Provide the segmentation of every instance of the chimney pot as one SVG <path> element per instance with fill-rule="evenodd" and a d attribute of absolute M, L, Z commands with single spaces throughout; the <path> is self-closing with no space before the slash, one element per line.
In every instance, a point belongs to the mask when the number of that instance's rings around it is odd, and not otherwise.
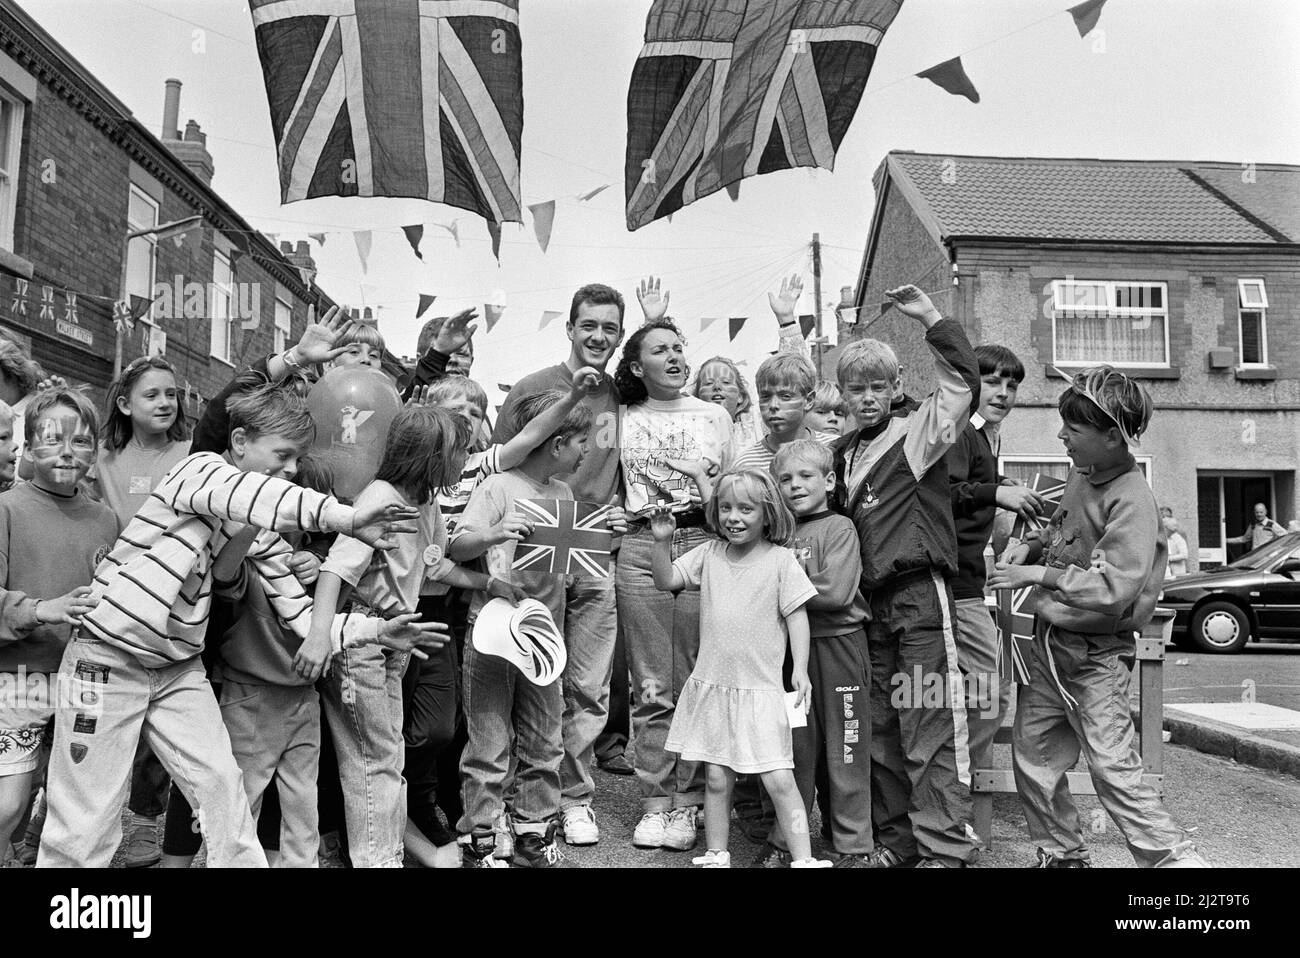
<path fill-rule="evenodd" d="M 281 240 L 280 247 L 281 253 L 287 256 L 292 256 L 294 253 L 294 246 L 292 242 L 288 240 Z"/>
<path fill-rule="evenodd" d="M 363 320 L 366 322 L 371 322 L 373 318 L 372 308 L 368 306 L 364 308 L 363 315 Z"/>
<path fill-rule="evenodd" d="M 162 136 L 162 140 L 179 140 L 178 124 L 179 120 L 179 101 L 182 84 L 180 80 L 175 78 L 170 78 L 165 81 L 165 97 Z"/>
<path fill-rule="evenodd" d="M 184 135 L 185 142 L 196 143 L 202 146 L 206 146 L 206 135 L 202 132 L 199 124 L 191 118 L 187 123 Z"/>
<path fill-rule="evenodd" d="M 310 259 L 310 248 L 308 242 L 305 240 L 298 240 L 296 248 L 296 255 L 299 257 L 305 257 Z"/>

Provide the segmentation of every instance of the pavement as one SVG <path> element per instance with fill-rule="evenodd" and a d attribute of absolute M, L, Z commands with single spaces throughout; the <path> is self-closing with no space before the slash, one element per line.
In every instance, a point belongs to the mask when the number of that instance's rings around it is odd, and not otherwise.
<path fill-rule="evenodd" d="M 1167 647 L 1163 674 L 1164 696 L 1164 727 L 1173 742 L 1236 761 L 1300 778 L 1300 644 L 1268 643 L 1248 646 L 1245 652 L 1234 655 L 1211 655 Z"/>

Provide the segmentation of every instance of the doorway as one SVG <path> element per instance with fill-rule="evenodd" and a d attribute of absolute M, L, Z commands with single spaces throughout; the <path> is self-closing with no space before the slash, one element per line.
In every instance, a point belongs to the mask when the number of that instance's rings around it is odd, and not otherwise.
<path fill-rule="evenodd" d="M 1252 520 L 1254 503 L 1264 502 L 1271 518 L 1277 518 L 1273 474 L 1266 472 L 1197 472 L 1198 543 L 1199 563 L 1203 571 L 1233 560 L 1251 549 L 1250 545 L 1228 544 L 1226 539 L 1244 534 Z"/>

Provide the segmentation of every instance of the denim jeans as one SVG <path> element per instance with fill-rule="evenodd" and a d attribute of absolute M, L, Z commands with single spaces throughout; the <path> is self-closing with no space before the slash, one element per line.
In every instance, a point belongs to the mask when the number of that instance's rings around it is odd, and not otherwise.
<path fill-rule="evenodd" d="M 192 805 L 198 809 L 210 867 L 266 867 L 266 859 L 257 839 L 241 775 L 215 698 L 198 657 L 158 669 L 146 668 L 134 656 L 102 641 L 75 637 L 64 653 L 59 678 L 69 685 L 98 686 L 100 707 L 84 712 L 62 707 L 55 715 L 55 742 L 49 765 L 47 818 L 38 859 L 39 867 L 108 867 L 121 839 L 121 808 L 126 799 L 138 742 L 142 734 Z"/>
<path fill-rule="evenodd" d="M 623 756 L 630 739 L 630 710 L 631 706 L 629 670 L 622 623 L 617 623 L 615 644 L 609 689 L 609 704 L 605 726 L 593 747 L 596 760 L 603 763 Z"/>
<path fill-rule="evenodd" d="M 619 555 L 616 576 L 618 616 L 623 625 L 634 699 L 632 721 L 636 742 L 633 762 L 641 789 L 643 813 L 665 811 L 671 808 L 702 805 L 704 793 L 703 773 L 696 762 L 684 761 L 664 749 L 677 698 L 694 667 L 699 645 L 700 592 L 696 591 L 662 592 L 654 586 L 650 559 L 654 541 L 648 527 L 642 527 L 624 537 Z M 704 527 L 675 530 L 670 550 L 674 560 L 712 537 Z"/>
<path fill-rule="evenodd" d="M 334 740 L 343 795 L 350 857 L 354 868 L 402 867 L 406 804 L 406 784 L 402 774 L 404 755 L 402 732 L 402 681 L 410 656 L 371 644 L 345 649 L 334 658 L 332 670 L 321 691 L 324 709 Z"/>
<path fill-rule="evenodd" d="M 1053 627 L 1037 618 L 1029 665 L 1031 683 L 1019 685 L 1013 743 L 1015 780 L 1032 840 L 1042 849 L 1060 858 L 1090 858 L 1066 776 L 1083 752 L 1100 803 L 1119 828 L 1138 866 L 1153 867 L 1196 855 L 1193 843 L 1167 812 L 1155 787 L 1142 781 L 1143 764 L 1134 744 L 1135 731 L 1130 710 L 1129 687 L 1135 640 L 1126 636 L 1080 634 Z M 1074 701 L 1067 703 L 1061 689 Z"/>
<path fill-rule="evenodd" d="M 511 733 L 513 729 L 515 766 L 513 776 L 511 808 L 516 832 L 541 832 L 560 811 L 560 768 L 564 753 L 562 738 L 563 697 L 560 679 L 541 687 L 528 680 L 516 667 L 500 657 L 479 653 L 473 646 L 473 625 L 465 642 L 462 693 L 469 740 L 462 754 L 461 764 L 463 815 L 456 827 L 460 834 L 490 835 L 497 817 L 503 812 L 506 784 L 511 777 Z"/>
<path fill-rule="evenodd" d="M 605 727 L 608 711 L 617 622 L 614 577 L 573 576 L 568 582 L 564 629 L 567 663 L 561 679 L 564 703 L 562 729 L 564 756 L 560 771 L 563 808 L 591 804 L 594 791 L 592 768 L 594 763 L 593 746 Z"/>

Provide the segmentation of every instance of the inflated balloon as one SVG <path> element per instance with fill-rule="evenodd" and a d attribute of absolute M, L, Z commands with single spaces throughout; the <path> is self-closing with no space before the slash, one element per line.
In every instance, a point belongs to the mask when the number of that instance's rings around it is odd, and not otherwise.
<path fill-rule="evenodd" d="M 382 459 L 387 433 L 392 420 L 401 408 L 400 400 L 390 379 L 378 370 L 363 366 L 332 368 L 313 386 L 307 397 L 308 408 L 316 426 L 316 438 L 310 454 L 314 460 L 330 467 L 334 478 L 334 494 L 341 498 L 352 500 L 373 480 Z"/>

